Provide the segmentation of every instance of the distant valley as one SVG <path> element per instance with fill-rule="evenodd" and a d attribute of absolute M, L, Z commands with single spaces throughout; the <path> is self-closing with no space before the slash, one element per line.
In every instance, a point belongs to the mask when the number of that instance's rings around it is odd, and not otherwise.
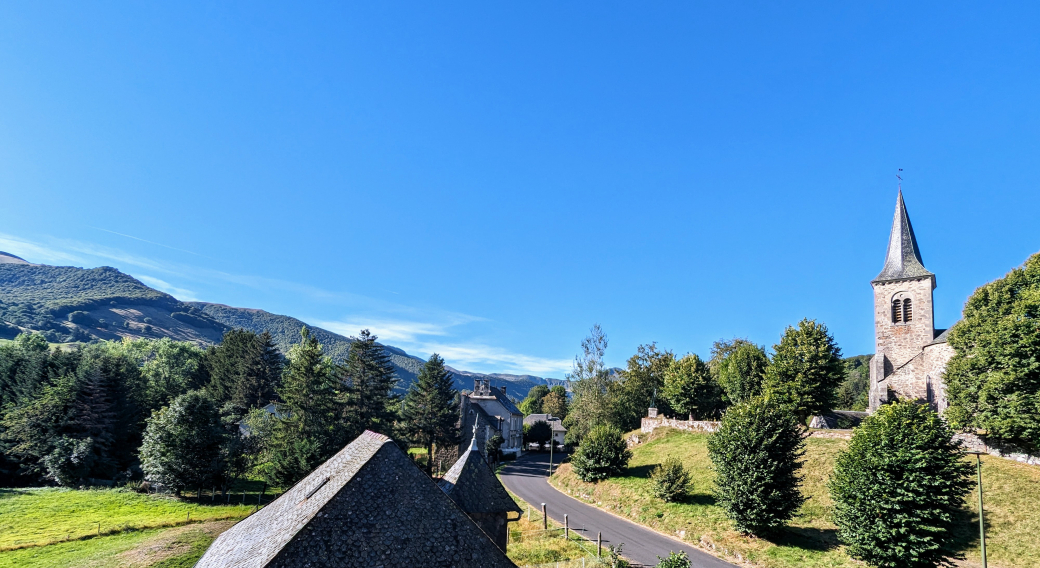
<path fill-rule="evenodd" d="M 41 332 L 52 343 L 69 343 L 128 338 L 168 338 L 205 345 L 219 343 L 225 331 L 241 328 L 256 332 L 268 331 L 283 354 L 300 339 L 300 330 L 306 324 L 333 360 L 342 361 L 348 352 L 350 339 L 289 316 L 274 314 L 259 309 L 241 308 L 203 302 L 183 302 L 166 293 L 151 288 L 131 276 L 109 266 L 90 269 L 33 264 L 12 254 L 0 252 L 0 339 L 11 339 L 23 331 Z M 547 379 L 531 375 L 485 374 L 453 369 L 457 389 L 471 389 L 475 378 L 488 378 L 497 386 L 506 386 L 510 396 L 521 398 L 535 385 L 560 383 L 559 379 Z M 394 365 L 400 388 L 407 388 L 425 361 L 396 347 L 383 345 Z"/>

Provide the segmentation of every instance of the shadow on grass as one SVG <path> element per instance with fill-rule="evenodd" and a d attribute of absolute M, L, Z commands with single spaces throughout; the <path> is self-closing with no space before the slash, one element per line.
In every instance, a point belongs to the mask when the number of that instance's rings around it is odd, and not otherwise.
<path fill-rule="evenodd" d="M 21 495 L 26 492 L 22 490 L 17 488 L 0 488 L 0 500 L 8 498 L 15 497 Z"/>
<path fill-rule="evenodd" d="M 954 517 L 954 527 L 951 531 L 951 541 L 952 547 L 956 553 L 961 554 L 969 550 L 978 548 L 980 545 L 978 516 L 971 511 L 965 508 L 961 508 L 956 513 Z M 986 524 L 987 528 L 993 527 L 988 512 L 986 515 Z"/>
<path fill-rule="evenodd" d="M 688 496 L 678 502 L 685 504 L 704 506 L 715 506 L 717 502 L 713 494 L 695 493 Z"/>
<path fill-rule="evenodd" d="M 649 478 L 650 474 L 659 464 L 649 464 L 640 466 L 630 467 L 625 472 L 627 477 L 647 479 Z"/>
<path fill-rule="evenodd" d="M 837 548 L 840 544 L 836 529 L 822 529 L 807 527 L 788 527 L 767 540 L 779 546 L 794 547 L 809 550 L 824 552 Z"/>

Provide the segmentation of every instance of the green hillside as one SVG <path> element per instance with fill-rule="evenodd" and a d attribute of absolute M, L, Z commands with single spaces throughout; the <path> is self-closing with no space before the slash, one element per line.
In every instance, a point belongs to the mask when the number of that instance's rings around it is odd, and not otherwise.
<path fill-rule="evenodd" d="M 301 336 L 301 328 L 306 325 L 317 340 L 321 343 L 325 353 L 335 361 L 341 362 L 346 358 L 351 342 L 348 338 L 308 324 L 293 317 L 275 314 L 257 309 L 237 308 L 224 305 L 200 302 L 192 302 L 188 304 L 217 321 L 232 328 L 241 328 L 259 333 L 266 331 L 271 334 L 280 351 L 286 354 L 291 346 L 300 342 Z M 425 361 L 394 347 L 383 345 L 384 349 L 389 354 L 397 375 L 404 385 L 412 382 Z"/>

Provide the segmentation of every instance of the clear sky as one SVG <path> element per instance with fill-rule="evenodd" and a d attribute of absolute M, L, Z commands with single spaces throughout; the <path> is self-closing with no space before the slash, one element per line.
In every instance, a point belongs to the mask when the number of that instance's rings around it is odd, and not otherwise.
<path fill-rule="evenodd" d="M 826 323 L 847 356 L 873 352 L 871 280 L 881 269 L 896 197 L 896 168 L 904 168 L 904 194 L 926 266 L 937 275 L 936 318 L 940 328 L 954 323 L 973 288 L 1006 273 L 1040 248 L 1040 3 L 682 2 L 564 2 L 164 3 L 4 3 L 0 8 L 0 249 L 43 263 L 116 267 L 176 296 L 284 313 L 348 334 L 368 326 L 386 342 L 425 357 L 435 350 L 458 368 L 563 376 L 591 324 L 600 323 L 610 338 L 607 363 L 622 366 L 640 342 L 707 356 L 713 340 L 741 335 L 771 347 L 786 327 L 807 316 Z"/>

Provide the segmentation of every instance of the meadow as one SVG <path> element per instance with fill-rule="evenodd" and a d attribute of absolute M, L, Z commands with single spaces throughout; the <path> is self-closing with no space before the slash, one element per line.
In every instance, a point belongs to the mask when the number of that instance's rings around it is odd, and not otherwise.
<path fill-rule="evenodd" d="M 742 560 L 768 568 L 809 567 L 850 567 L 863 565 L 848 557 L 837 539 L 836 528 L 830 518 L 832 503 L 826 485 L 832 471 L 835 457 L 848 444 L 844 439 L 812 438 L 807 439 L 802 490 L 807 499 L 788 529 L 777 539 L 750 538 L 738 534 L 712 495 L 713 475 L 707 455 L 707 435 L 660 428 L 633 449 L 633 458 L 625 475 L 596 484 L 583 482 L 575 476 L 569 464 L 562 465 L 550 481 L 555 487 L 577 498 L 660 531 L 689 541 L 732 561 Z M 1040 568 L 1040 518 L 1035 504 L 1040 501 L 1040 468 L 985 455 L 983 465 L 989 566 L 999 568 Z M 665 503 L 652 495 L 649 477 L 651 470 L 668 456 L 678 456 L 693 474 L 694 493 L 681 503 Z M 965 558 L 963 566 L 979 566 L 977 493 L 967 494 L 960 526 L 955 536 Z"/>

